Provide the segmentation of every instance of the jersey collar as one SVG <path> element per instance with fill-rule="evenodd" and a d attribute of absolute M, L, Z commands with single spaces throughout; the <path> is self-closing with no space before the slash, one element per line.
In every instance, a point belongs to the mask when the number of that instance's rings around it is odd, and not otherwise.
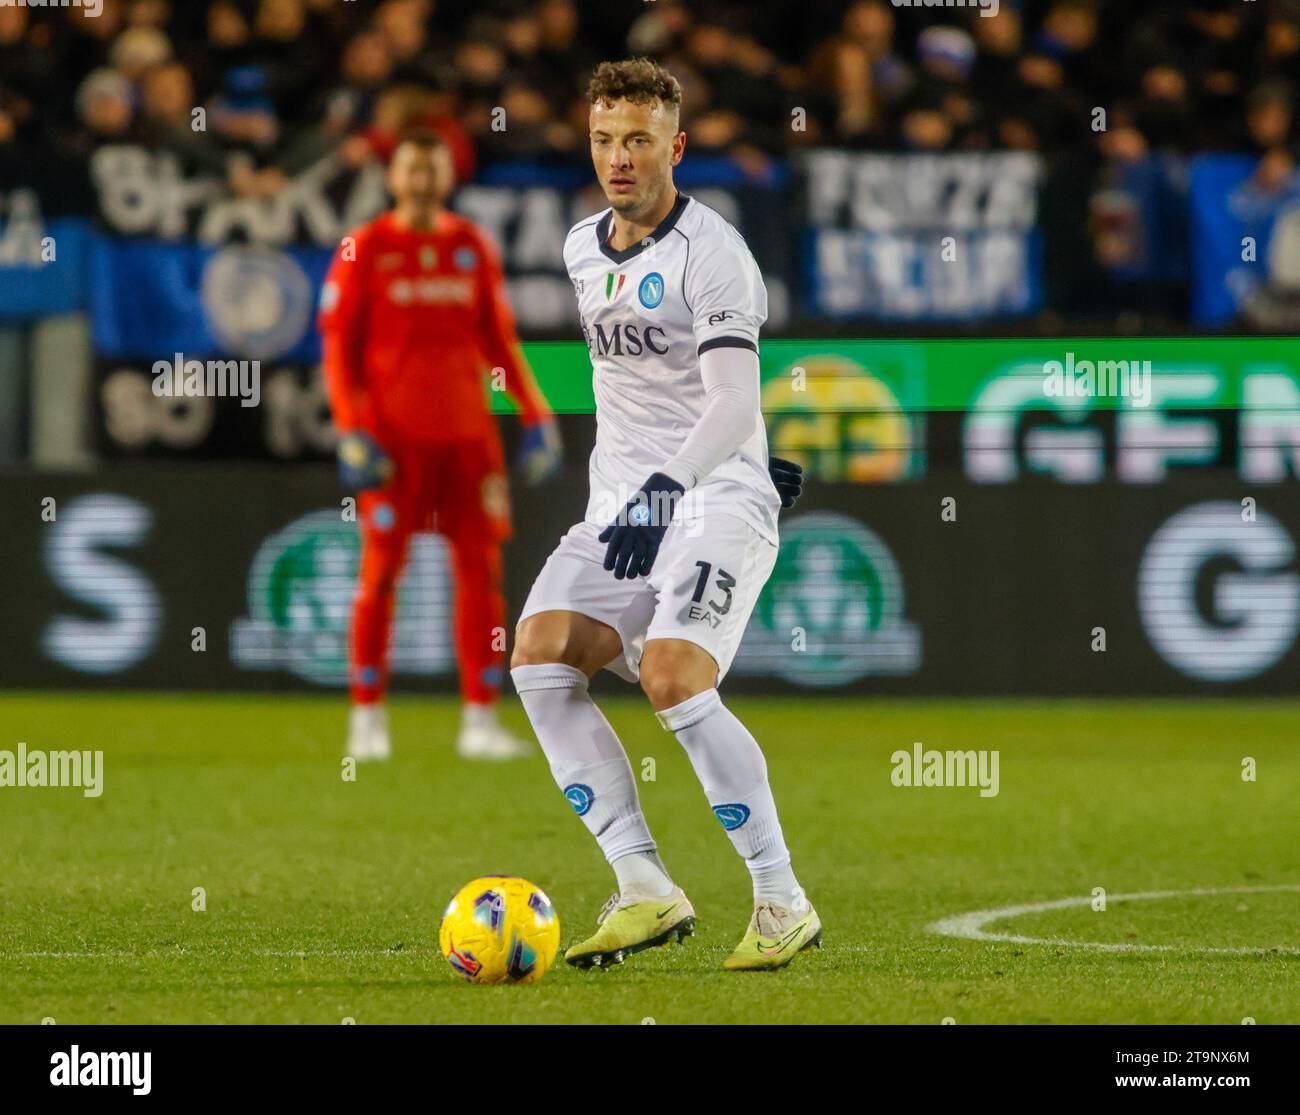
<path fill-rule="evenodd" d="M 648 237 L 622 250 L 615 250 L 607 243 L 613 214 L 612 209 L 603 216 L 596 226 L 596 236 L 599 249 L 604 255 L 617 264 L 625 263 L 639 254 L 651 243 L 657 243 L 670 232 L 677 222 L 691 197 L 678 191 L 675 203 L 667 215 Z"/>

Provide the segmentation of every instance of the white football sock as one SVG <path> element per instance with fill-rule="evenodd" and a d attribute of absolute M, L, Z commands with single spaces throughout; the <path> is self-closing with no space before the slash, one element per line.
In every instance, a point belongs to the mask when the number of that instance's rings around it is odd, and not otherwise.
<path fill-rule="evenodd" d="M 464 703 L 462 709 L 461 726 L 463 730 L 468 730 L 494 728 L 497 724 L 495 705 L 491 703 Z"/>
<path fill-rule="evenodd" d="M 621 896 L 632 894 L 648 897 L 665 897 L 673 891 L 674 885 L 656 851 L 636 852 L 621 856 L 611 864 L 615 872 Z"/>
<path fill-rule="evenodd" d="M 605 717 L 590 698 L 587 677 L 577 668 L 562 664 L 516 666 L 511 671 L 513 682 L 559 787 L 597 841 L 618 878 L 620 889 L 653 896 L 667 895 L 673 886 L 656 853 L 656 847 L 641 811 L 633 772 L 623 747 Z"/>
<path fill-rule="evenodd" d="M 766 762 L 750 731 L 722 704 L 716 688 L 711 688 L 656 714 L 662 725 L 673 732 L 686 751 L 711 805 L 739 854 L 745 859 L 753 881 L 755 902 L 768 901 L 794 908 L 802 894 L 793 871 L 767 777 Z"/>

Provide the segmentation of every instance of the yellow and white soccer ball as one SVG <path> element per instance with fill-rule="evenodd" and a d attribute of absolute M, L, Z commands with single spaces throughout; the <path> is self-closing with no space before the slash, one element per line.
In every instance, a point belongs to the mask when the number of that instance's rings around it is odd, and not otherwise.
<path fill-rule="evenodd" d="M 445 909 L 439 932 L 440 949 L 454 972 L 470 982 L 480 984 L 537 982 L 547 973 L 557 954 L 560 936 L 559 920 L 549 899 L 541 889 L 523 878 L 510 876 L 487 876 L 469 882 L 455 895 Z"/>

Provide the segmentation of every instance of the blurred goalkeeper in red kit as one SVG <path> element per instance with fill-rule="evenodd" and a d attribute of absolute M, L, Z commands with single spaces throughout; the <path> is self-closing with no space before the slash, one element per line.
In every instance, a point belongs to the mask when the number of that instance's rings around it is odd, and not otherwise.
<path fill-rule="evenodd" d="M 451 155 L 434 133 L 411 133 L 398 144 L 388 169 L 388 185 L 396 206 L 344 239 L 322 289 L 320 313 L 325 380 L 339 437 L 339 467 L 344 486 L 357 494 L 363 555 L 351 626 L 349 754 L 358 759 L 385 759 L 391 750 L 384 701 L 389 676 L 388 647 L 395 592 L 413 532 L 435 530 L 446 537 L 456 589 L 454 632 L 464 706 L 457 751 L 466 758 L 505 759 L 532 749 L 500 728 L 493 711 L 504 669 L 505 613 L 501 545 L 511 534 L 509 496 L 500 437 L 488 404 L 486 375 L 517 404 L 524 429 L 519 463 L 531 484 L 558 472 L 562 457 L 556 424 L 519 347 L 497 251 L 477 225 L 443 208 L 454 182 Z"/>

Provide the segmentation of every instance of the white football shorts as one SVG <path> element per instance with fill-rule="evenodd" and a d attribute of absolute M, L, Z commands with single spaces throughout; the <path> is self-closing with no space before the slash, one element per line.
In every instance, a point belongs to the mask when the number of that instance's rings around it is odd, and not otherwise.
<path fill-rule="evenodd" d="M 571 526 L 551 554 L 530 590 L 518 622 L 540 611 L 565 610 L 587 615 L 613 628 L 622 640 L 623 652 L 604 667 L 625 680 L 636 682 L 645 642 L 658 638 L 676 638 L 698 644 L 716 660 L 720 682 L 730 667 L 755 604 L 775 564 L 778 548 L 737 516 L 723 514 L 691 520 L 675 520 L 669 525 L 649 577 L 619 580 L 603 567 L 606 545 L 596 540 L 603 527 L 584 521 Z"/>

